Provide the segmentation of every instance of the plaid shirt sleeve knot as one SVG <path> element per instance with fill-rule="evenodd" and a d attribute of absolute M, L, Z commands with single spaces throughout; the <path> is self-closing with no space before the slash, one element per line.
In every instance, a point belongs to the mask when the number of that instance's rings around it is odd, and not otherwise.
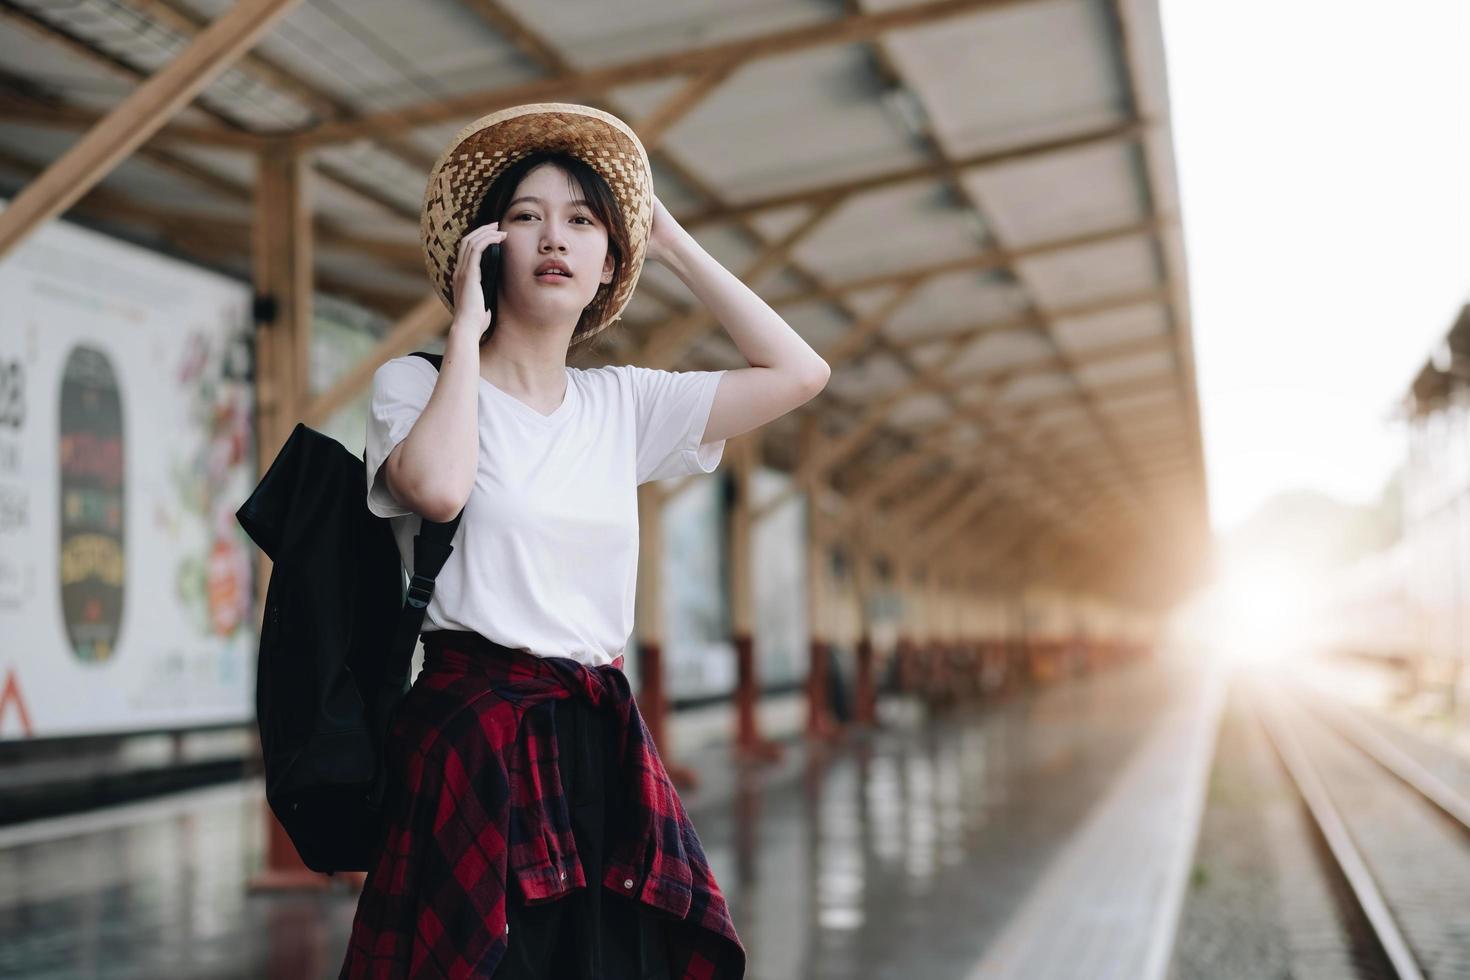
<path fill-rule="evenodd" d="M 506 951 L 506 887 L 513 880 L 528 904 L 556 900 L 588 884 L 578 855 L 559 774 L 554 726 L 555 702 L 572 697 L 584 697 L 607 715 L 616 743 L 616 758 L 626 786 L 624 809 L 610 825 L 624 829 L 609 841 L 602 887 L 636 898 L 668 919 L 667 944 L 675 977 L 699 980 L 744 976 L 745 953 L 696 832 L 670 780 L 637 707 L 619 657 L 612 665 L 591 668 L 566 658 L 483 657 L 446 648 L 435 650 L 398 711 L 389 748 L 389 765 L 396 780 L 386 810 L 382 847 L 359 902 L 341 978 L 489 977 Z"/>

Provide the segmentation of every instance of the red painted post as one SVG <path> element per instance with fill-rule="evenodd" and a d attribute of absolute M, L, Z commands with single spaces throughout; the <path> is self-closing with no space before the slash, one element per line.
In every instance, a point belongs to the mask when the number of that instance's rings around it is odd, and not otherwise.
<path fill-rule="evenodd" d="M 870 635 L 865 633 L 858 639 L 857 650 L 857 662 L 855 690 L 854 719 L 858 724 L 871 725 L 876 724 L 876 697 L 874 671 L 874 650 Z"/>
<path fill-rule="evenodd" d="M 670 744 L 667 733 L 668 706 L 662 664 L 661 644 L 655 641 L 645 641 L 638 646 L 640 687 L 636 697 L 640 712 L 667 771 L 676 788 L 690 790 L 697 788 L 699 779 L 695 770 L 671 761 L 669 752 Z"/>
<path fill-rule="evenodd" d="M 830 646 L 824 641 L 812 639 L 809 645 L 809 668 L 806 686 L 807 708 L 806 734 L 808 738 L 819 739 L 829 738 L 836 734 L 838 726 L 831 715 L 828 696 L 830 679 Z"/>
<path fill-rule="evenodd" d="M 638 645 L 638 655 L 640 686 L 635 699 L 655 745 L 662 753 L 665 743 L 666 704 L 663 680 L 661 645 L 656 642 L 646 641 Z"/>
<path fill-rule="evenodd" d="M 268 826 L 265 866 L 248 880 L 248 891 L 274 890 L 318 890 L 330 887 L 332 881 L 328 876 L 311 870 L 304 865 L 289 837 L 266 805 L 265 815 Z"/>
<path fill-rule="evenodd" d="M 897 659 L 897 684 L 900 691 L 905 694 L 912 692 L 914 685 L 912 654 L 912 641 L 905 635 L 901 635 L 897 638 L 894 655 Z"/>
<path fill-rule="evenodd" d="M 738 633 L 733 639 L 737 657 L 736 724 L 737 745 L 743 749 L 749 749 L 758 743 L 759 738 L 756 720 L 756 702 L 758 695 L 756 687 L 752 636 Z"/>
<path fill-rule="evenodd" d="M 736 721 L 736 746 L 737 754 L 747 759 L 757 761 L 774 761 L 782 757 L 783 751 L 780 743 L 760 737 L 756 712 L 759 693 L 752 638 L 749 634 L 740 633 L 733 637 L 737 658 Z"/>

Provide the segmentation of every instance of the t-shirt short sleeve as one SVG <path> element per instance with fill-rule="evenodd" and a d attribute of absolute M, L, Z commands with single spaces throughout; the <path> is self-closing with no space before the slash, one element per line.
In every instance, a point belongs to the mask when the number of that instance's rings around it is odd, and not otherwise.
<path fill-rule="evenodd" d="M 722 457 L 725 440 L 700 443 L 723 371 L 673 371 L 629 366 L 636 405 L 637 429 L 636 474 L 639 483 L 691 474 L 713 472 Z"/>
<path fill-rule="evenodd" d="M 373 379 L 366 426 L 364 455 L 367 483 L 367 505 L 370 512 L 384 518 L 408 515 L 413 512 L 393 496 L 384 477 L 379 471 L 383 462 L 409 432 L 428 401 L 437 379 L 437 372 L 432 364 L 419 357 L 405 356 L 387 361 L 376 370 Z"/>

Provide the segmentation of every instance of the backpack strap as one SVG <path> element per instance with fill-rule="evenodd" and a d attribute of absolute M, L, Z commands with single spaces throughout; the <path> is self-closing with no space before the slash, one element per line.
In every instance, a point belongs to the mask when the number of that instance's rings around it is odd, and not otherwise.
<path fill-rule="evenodd" d="M 420 528 L 414 539 L 412 574 L 389 652 L 389 660 L 384 675 L 383 700 L 378 716 L 381 727 L 380 745 L 385 744 L 391 707 L 407 688 L 413 653 L 428 605 L 433 595 L 435 580 L 454 549 L 451 543 L 463 516 L 463 509 L 448 522 L 435 522 L 422 517 Z M 413 355 L 429 361 L 438 371 L 442 363 L 442 355 L 413 351 Z"/>
<path fill-rule="evenodd" d="M 422 358 L 428 361 L 435 367 L 436 371 L 441 370 L 443 355 L 439 354 L 434 354 L 421 351 L 415 351 L 410 355 Z"/>

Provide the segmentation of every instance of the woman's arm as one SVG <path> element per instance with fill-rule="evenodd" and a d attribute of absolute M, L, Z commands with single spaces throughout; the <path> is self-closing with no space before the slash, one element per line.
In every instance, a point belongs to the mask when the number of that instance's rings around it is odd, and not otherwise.
<path fill-rule="evenodd" d="M 828 365 L 766 302 L 706 252 L 691 235 L 676 223 L 655 195 L 654 220 L 647 254 L 670 268 L 725 329 L 751 367 L 728 371 L 720 380 L 703 437 L 704 443 L 730 438 L 779 418 L 817 395 L 825 386 L 831 372 Z"/>
<path fill-rule="evenodd" d="M 479 340 L 491 318 L 485 309 L 479 281 L 480 254 L 489 243 L 505 239 L 496 222 L 468 232 L 461 241 L 454 278 L 456 314 L 447 333 L 445 352 L 433 392 L 411 430 L 384 460 L 383 471 L 388 488 L 402 504 L 428 520 L 440 522 L 450 521 L 464 506 L 472 490 L 478 463 L 478 408 L 480 377 Z"/>

